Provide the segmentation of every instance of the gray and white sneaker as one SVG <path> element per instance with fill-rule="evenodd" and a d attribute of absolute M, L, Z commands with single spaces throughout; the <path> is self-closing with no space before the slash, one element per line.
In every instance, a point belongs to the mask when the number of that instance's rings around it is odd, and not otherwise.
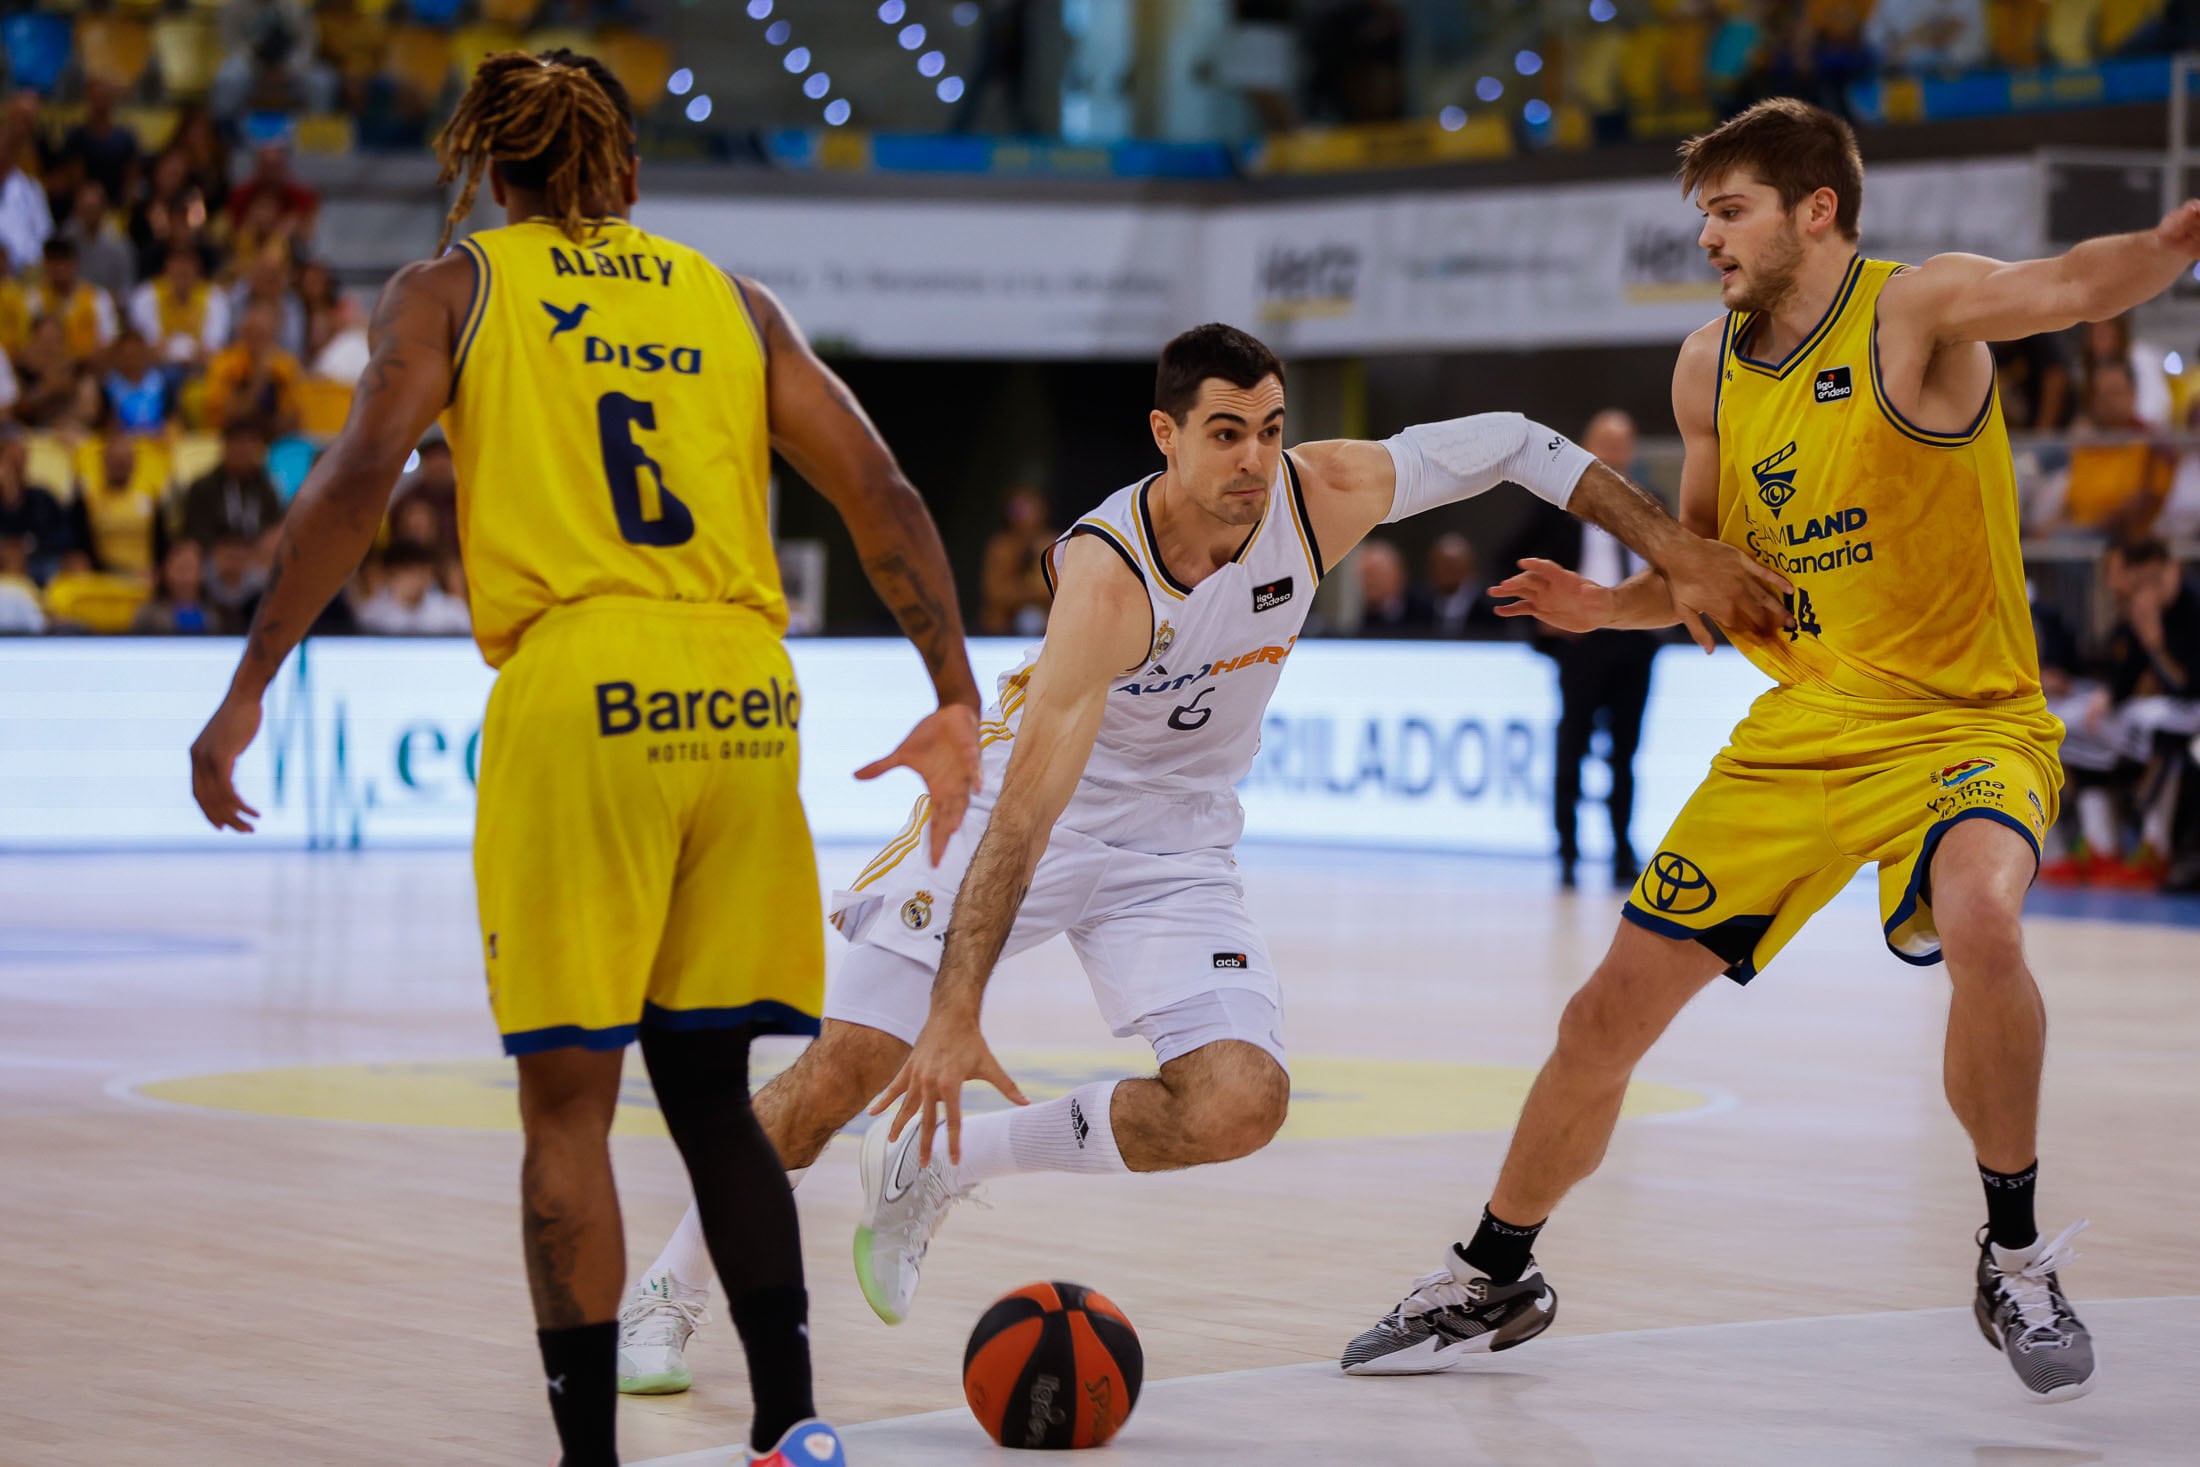
<path fill-rule="evenodd" d="M 681 1393 L 689 1389 L 693 1379 L 684 1359 L 684 1349 L 698 1328 L 708 1321 L 709 1289 L 686 1286 L 669 1272 L 656 1271 L 643 1275 L 618 1316 L 620 1332 L 617 1360 L 617 1389 L 622 1394 L 648 1395 Z"/>
<path fill-rule="evenodd" d="M 1508 1350 L 1544 1332 L 1555 1319 L 1556 1296 L 1532 1259 L 1517 1283 L 1499 1284 L 1467 1263 L 1457 1244 L 1447 1254 L 1445 1268 L 1416 1280 L 1411 1291 L 1394 1310 L 1348 1345 L 1340 1362 L 1345 1373 L 1356 1375 L 1404 1375 L 1443 1371 L 1461 1363 L 1467 1355 Z"/>
<path fill-rule="evenodd" d="M 976 1188 L 953 1185 L 944 1140 L 937 1141 L 930 1165 L 919 1163 L 922 1120 L 913 1120 L 897 1142 L 889 1138 L 893 1117 L 887 1114 L 874 1122 L 866 1133 L 858 1166 L 865 1193 L 865 1207 L 854 1235 L 854 1263 L 859 1285 L 875 1313 L 890 1326 L 905 1321 L 919 1283 L 923 1258 L 949 1207 L 974 1194 Z"/>
<path fill-rule="evenodd" d="M 2067 1245 L 2088 1223 L 2082 1219 L 2051 1240 L 2022 1250 L 2004 1249 L 1989 1242 L 1982 1227 L 1978 1240 L 1981 1246 L 1974 1314 L 1987 1341 L 2005 1354 L 2030 1400 L 2050 1404 L 2083 1396 L 2093 1387 L 2096 1363 L 2090 1333 L 2073 1310 L 2060 1285 L 2057 1270 L 2079 1256 Z"/>

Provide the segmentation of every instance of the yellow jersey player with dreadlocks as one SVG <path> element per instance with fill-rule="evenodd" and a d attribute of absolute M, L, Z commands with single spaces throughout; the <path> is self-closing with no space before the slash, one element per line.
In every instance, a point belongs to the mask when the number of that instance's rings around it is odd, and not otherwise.
<path fill-rule="evenodd" d="M 789 1182 L 749 1103 L 746 1058 L 755 1035 L 817 1032 L 823 974 L 819 884 L 796 782 L 802 694 L 781 643 L 787 616 L 766 521 L 769 454 L 775 448 L 843 514 L 871 580 L 931 669 L 941 707 L 862 777 L 905 766 L 923 777 L 934 803 L 934 855 L 959 822 L 978 774 L 978 704 L 947 560 L 928 512 L 861 409 L 764 289 L 625 219 L 638 193 L 632 119 L 624 89 L 597 61 L 564 51 L 487 58 L 437 144 L 446 182 L 465 177 L 444 235 L 469 212 L 484 174 L 508 221 L 392 278 L 372 319 L 372 354 L 347 421 L 286 516 L 273 571 L 228 695 L 191 750 L 195 797 L 216 827 L 251 830 L 231 769 L 257 731 L 264 688 L 370 547 L 407 453 L 441 413 L 457 462 L 462 540 L 476 640 L 498 675 L 484 727 L 474 864 L 491 1005 L 519 1072 L 525 1249 L 549 1396 L 567 1467 L 613 1463 L 617 1324 L 626 1260 L 607 1144 L 626 1044 L 638 1037 L 668 1127 L 687 1164 L 707 1241 L 748 1356 L 755 1403 L 751 1460 L 815 1467 L 842 1462 L 837 1436 L 814 1418 L 801 1261 Z"/>

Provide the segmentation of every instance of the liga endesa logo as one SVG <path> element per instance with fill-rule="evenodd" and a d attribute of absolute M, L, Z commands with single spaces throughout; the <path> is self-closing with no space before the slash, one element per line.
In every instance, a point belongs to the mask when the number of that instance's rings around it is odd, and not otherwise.
<path fill-rule="evenodd" d="M 1955 789 L 1997 767 L 1996 761 L 1986 758 L 1972 758 L 1957 762 L 1942 769 L 1935 778 L 1943 789 Z"/>

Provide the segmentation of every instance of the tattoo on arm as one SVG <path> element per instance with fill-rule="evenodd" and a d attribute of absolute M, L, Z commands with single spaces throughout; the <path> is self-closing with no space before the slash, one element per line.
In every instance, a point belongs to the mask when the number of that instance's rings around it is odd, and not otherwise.
<path fill-rule="evenodd" d="M 952 653 L 955 639 L 945 634 L 951 622 L 939 593 L 900 550 L 891 550 L 865 559 L 863 569 L 909 640 L 918 647 L 930 672 L 939 673 Z"/>

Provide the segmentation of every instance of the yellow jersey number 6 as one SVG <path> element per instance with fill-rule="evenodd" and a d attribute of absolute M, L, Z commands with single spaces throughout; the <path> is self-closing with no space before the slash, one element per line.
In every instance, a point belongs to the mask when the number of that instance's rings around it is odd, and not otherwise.
<path fill-rule="evenodd" d="M 654 432 L 657 426 L 654 404 L 611 391 L 601 396 L 596 407 L 603 464 L 619 529 L 626 542 L 644 546 L 667 547 L 682 545 L 694 537 L 694 514 L 667 486 L 661 467 L 634 438 L 635 427 Z M 645 490 L 642 475 L 646 469 L 652 482 Z"/>

